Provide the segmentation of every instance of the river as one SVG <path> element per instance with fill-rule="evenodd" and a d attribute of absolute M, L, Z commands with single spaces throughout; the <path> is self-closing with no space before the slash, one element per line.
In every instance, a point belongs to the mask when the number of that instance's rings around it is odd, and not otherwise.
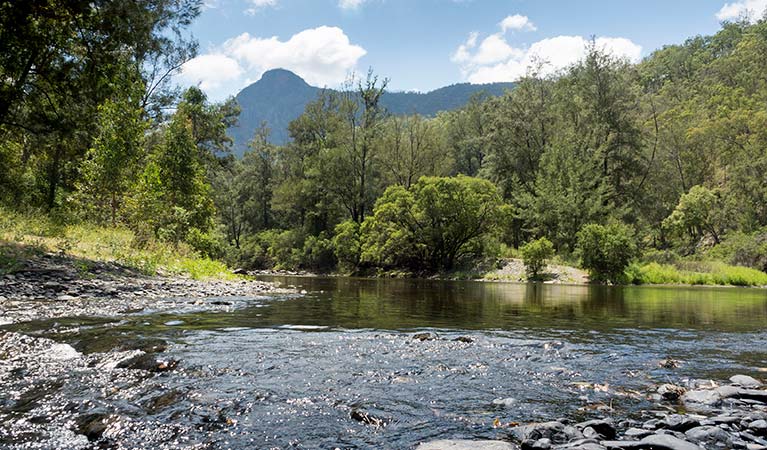
<path fill-rule="evenodd" d="M 720 380 L 737 373 L 763 377 L 767 361 L 767 290 L 728 288 L 574 286 L 417 280 L 379 280 L 340 278 L 267 278 L 304 294 L 252 299 L 248 307 L 207 313 L 135 313 L 118 319 L 79 317 L 11 325 L 0 328 L 66 345 L 60 358 L 28 357 L 24 367 L 8 367 L 0 392 L 0 448 L 408 448 L 436 438 L 505 439 L 510 435 L 508 424 L 560 418 L 626 417 L 652 406 L 645 398 L 647 390 L 658 383 L 696 378 Z M 129 342 L 167 342 L 163 358 L 180 361 L 174 369 L 150 376 L 114 367 L 114 347 L 127 352 Z M 80 429 L 87 414 L 97 414 L 107 426 L 87 439 L 69 430 Z"/>

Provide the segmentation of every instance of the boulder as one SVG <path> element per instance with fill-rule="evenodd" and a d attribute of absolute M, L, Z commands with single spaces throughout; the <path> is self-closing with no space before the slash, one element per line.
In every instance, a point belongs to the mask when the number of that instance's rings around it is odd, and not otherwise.
<path fill-rule="evenodd" d="M 738 385 L 744 388 L 758 388 L 764 384 L 752 377 L 744 375 L 735 375 L 730 378 L 730 380 L 733 384 Z"/>

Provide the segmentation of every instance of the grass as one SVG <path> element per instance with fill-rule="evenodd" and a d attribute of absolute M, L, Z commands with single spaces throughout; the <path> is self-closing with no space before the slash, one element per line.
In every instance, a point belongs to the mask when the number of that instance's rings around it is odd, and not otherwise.
<path fill-rule="evenodd" d="M 133 245 L 134 235 L 130 230 L 120 227 L 104 227 L 91 224 L 78 224 L 66 225 L 58 224 L 45 214 L 22 214 L 0 209 L 0 274 L 13 272 L 19 268 L 24 260 L 45 253 L 57 253 L 77 259 L 77 265 L 87 271 L 87 261 L 100 261 L 114 263 L 137 270 L 148 275 L 164 274 L 171 275 L 185 275 L 195 279 L 235 279 L 224 263 L 200 256 L 185 244 L 174 245 L 166 243 L 152 242 L 144 248 L 137 248 Z"/>
<path fill-rule="evenodd" d="M 653 263 L 644 264 L 633 263 L 626 271 L 628 281 L 634 284 L 671 284 L 741 286 L 767 286 L 767 274 L 758 270 L 744 267 L 728 265 L 720 262 L 698 262 L 691 268 L 679 267 L 667 264 Z"/>

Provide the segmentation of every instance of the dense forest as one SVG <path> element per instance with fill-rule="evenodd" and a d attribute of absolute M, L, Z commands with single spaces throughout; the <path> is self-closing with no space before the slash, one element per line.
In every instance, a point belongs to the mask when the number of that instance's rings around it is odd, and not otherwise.
<path fill-rule="evenodd" d="M 6 211 L 42 210 L 60 222 L 88 222 L 132 231 L 137 248 L 163 242 L 190 246 L 201 254 L 244 268 L 282 268 L 353 273 L 441 273 L 462 270 L 533 245 L 589 269 L 596 280 L 640 282 L 648 270 L 699 265 L 712 260 L 767 271 L 767 21 L 725 23 L 715 36 L 700 36 L 657 50 L 638 65 L 614 58 L 593 44 L 584 60 L 551 77 L 535 67 L 501 98 L 476 96 L 463 108 L 432 117 L 390 115 L 380 102 L 388 81 L 373 73 L 351 78 L 339 91 L 323 91 L 289 127 L 290 142 L 282 147 L 270 143 L 267 123 L 253 131 L 247 154 L 235 159 L 226 131 L 238 118 L 236 102 L 211 103 L 198 87 L 179 92 L 171 77 L 197 49 L 183 31 L 199 13 L 199 2 L 183 0 L 0 2 L 0 201 Z"/>

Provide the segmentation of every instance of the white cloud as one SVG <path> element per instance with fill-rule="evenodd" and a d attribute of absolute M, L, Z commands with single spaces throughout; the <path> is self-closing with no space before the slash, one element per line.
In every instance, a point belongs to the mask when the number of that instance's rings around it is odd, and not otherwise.
<path fill-rule="evenodd" d="M 344 10 L 355 10 L 359 8 L 366 0 L 338 0 L 338 7 Z"/>
<path fill-rule="evenodd" d="M 354 70 L 360 58 L 366 54 L 366 49 L 352 43 L 342 29 L 335 27 L 322 26 L 317 28 L 304 30 L 283 41 L 276 37 L 263 38 L 244 33 L 228 40 L 218 47 L 188 62 L 183 66 L 181 79 L 188 84 L 199 84 L 212 99 L 221 99 L 236 92 L 250 82 L 258 79 L 265 71 L 276 68 L 282 68 L 293 71 L 311 84 L 321 86 L 338 86 L 345 80 L 349 72 Z"/>
<path fill-rule="evenodd" d="M 268 8 L 272 8 L 277 6 L 278 0 L 247 0 L 247 3 L 250 5 L 245 11 L 246 14 L 253 15 L 263 9 Z"/>
<path fill-rule="evenodd" d="M 451 59 L 454 62 L 464 65 L 478 66 L 497 63 L 504 61 L 513 56 L 519 57 L 523 52 L 510 46 L 501 34 L 493 34 L 482 40 L 477 48 L 478 33 L 474 32 L 469 35 L 466 42 L 458 47 Z M 476 50 L 472 55 L 471 51 L 476 48 Z"/>
<path fill-rule="evenodd" d="M 767 8 L 767 0 L 739 0 L 732 3 L 726 3 L 715 16 L 720 20 L 735 20 L 744 18 L 753 23 L 762 18 Z"/>
<path fill-rule="evenodd" d="M 451 59 L 460 65 L 465 78 L 472 83 L 485 83 L 505 81 L 514 81 L 526 75 L 528 70 L 543 62 L 542 75 L 552 74 L 577 62 L 586 56 L 589 40 L 579 36 L 560 36 L 544 39 L 534 43 L 525 49 L 511 47 L 500 35 L 490 35 L 483 43 L 491 38 L 502 41 L 493 43 L 494 48 L 501 49 L 503 44 L 507 45 L 506 57 L 493 61 L 493 59 L 482 54 L 482 44 L 475 51 L 466 44 L 461 45 Z M 595 39 L 595 46 L 615 56 L 637 62 L 641 59 L 642 47 L 627 39 L 623 38 L 600 37 Z M 499 58 L 504 53 L 499 50 L 496 54 Z"/>
<path fill-rule="evenodd" d="M 518 14 L 510 15 L 503 19 L 499 25 L 504 33 L 509 30 L 524 31 L 536 31 L 537 29 L 535 25 L 530 21 L 528 17 Z"/>
<path fill-rule="evenodd" d="M 222 54 L 207 54 L 194 58 L 183 65 L 181 73 L 181 79 L 191 85 L 200 85 L 201 89 L 208 91 L 215 90 L 220 88 L 227 83 L 236 80 L 242 75 L 244 71 L 236 60 Z"/>

